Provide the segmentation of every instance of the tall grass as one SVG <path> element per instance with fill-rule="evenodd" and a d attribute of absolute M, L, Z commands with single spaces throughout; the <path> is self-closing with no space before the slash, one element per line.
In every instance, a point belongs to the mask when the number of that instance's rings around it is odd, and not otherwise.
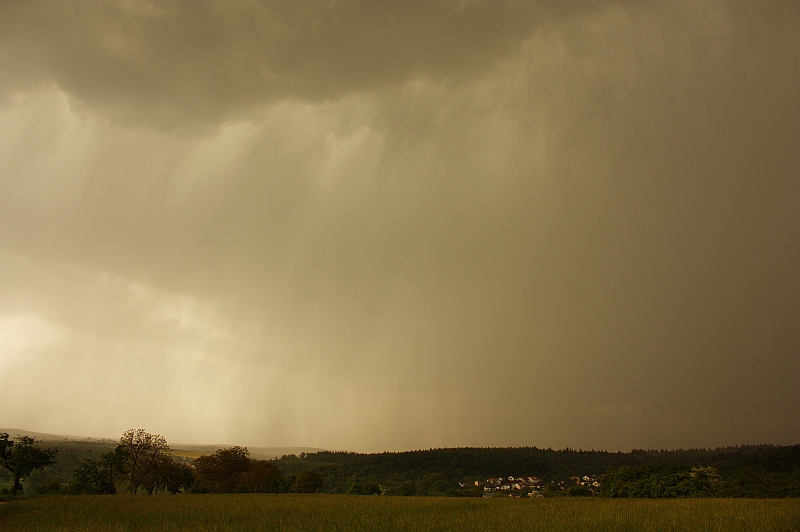
<path fill-rule="evenodd" d="M 686 531 L 718 532 L 739 531 L 800 531 L 800 500 L 694 499 L 672 500 L 556 499 L 531 500 L 471 499 L 321 495 L 247 495 L 113 496 L 56 496 L 16 500 L 0 505 L 0 529 L 5 532 L 20 531 L 243 531 L 275 530 L 298 531 L 441 531 L 445 530 L 476 531 L 494 530 L 615 532 Z"/>

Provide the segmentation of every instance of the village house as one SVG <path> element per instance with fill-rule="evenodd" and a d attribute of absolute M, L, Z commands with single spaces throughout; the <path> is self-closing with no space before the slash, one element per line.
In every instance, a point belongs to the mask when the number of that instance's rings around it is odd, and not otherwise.
<path fill-rule="evenodd" d="M 477 481 L 474 482 L 475 486 L 483 486 L 484 497 L 491 497 L 493 493 L 499 491 L 508 492 L 510 496 L 518 496 L 519 492 L 527 491 L 527 497 L 542 497 L 545 484 L 541 479 L 535 476 L 518 477 L 512 476 L 504 477 L 493 477 L 487 478 L 485 482 Z M 551 480 L 549 484 L 558 488 L 560 492 L 568 489 L 570 485 L 578 485 L 587 487 L 593 491 L 600 487 L 600 477 L 593 475 L 584 475 L 583 477 L 577 476 L 570 477 L 568 481 L 561 481 Z"/>

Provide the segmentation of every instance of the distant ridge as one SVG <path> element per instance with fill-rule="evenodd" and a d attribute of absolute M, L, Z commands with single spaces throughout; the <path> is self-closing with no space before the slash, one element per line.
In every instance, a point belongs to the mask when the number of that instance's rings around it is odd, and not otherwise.
<path fill-rule="evenodd" d="M 53 442 L 70 441 L 89 442 L 113 444 L 117 442 L 119 438 L 100 438 L 70 435 L 61 435 L 31 431 L 14 428 L 0 428 L 0 433 L 8 433 L 13 440 L 17 435 L 32 437 L 43 442 Z M 326 449 L 311 447 L 248 447 L 253 458 L 264 459 L 280 458 L 285 455 L 299 455 L 303 453 L 314 453 L 324 451 Z M 193 444 L 168 442 L 172 450 L 183 450 L 210 454 L 219 449 L 230 447 L 234 444 Z"/>
<path fill-rule="evenodd" d="M 303 453 L 311 453 L 324 452 L 326 449 L 311 447 L 261 447 L 241 446 L 246 448 L 250 451 L 252 458 L 259 459 L 268 459 L 279 458 L 285 455 L 299 455 Z M 232 447 L 234 445 L 228 444 L 197 444 L 169 443 L 170 447 L 174 450 L 183 450 L 210 454 L 219 449 Z"/>
<path fill-rule="evenodd" d="M 32 437 L 37 440 L 49 442 L 56 441 L 81 441 L 90 442 L 111 443 L 115 443 L 118 439 L 100 438 L 70 435 L 60 435 L 37 432 L 13 428 L 0 428 L 0 433 L 8 433 L 12 439 L 18 435 Z"/>

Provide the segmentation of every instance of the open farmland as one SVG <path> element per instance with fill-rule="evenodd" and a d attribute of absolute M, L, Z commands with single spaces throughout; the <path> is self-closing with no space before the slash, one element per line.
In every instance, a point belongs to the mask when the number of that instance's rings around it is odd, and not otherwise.
<path fill-rule="evenodd" d="M 352 530 L 391 531 L 489 530 L 510 531 L 664 531 L 787 531 L 800 529 L 800 501 L 795 499 L 774 500 L 718 499 L 644 500 L 573 499 L 516 500 L 318 495 L 243 495 L 124 496 L 46 497 L 17 500 L 0 505 L 0 520 L 4 531 L 96 531 L 119 530 L 146 531 L 240 531 L 273 530 L 333 531 Z"/>

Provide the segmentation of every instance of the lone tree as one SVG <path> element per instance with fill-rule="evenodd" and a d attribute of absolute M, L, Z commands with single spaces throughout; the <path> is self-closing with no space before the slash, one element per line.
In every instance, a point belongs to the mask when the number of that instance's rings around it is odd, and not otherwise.
<path fill-rule="evenodd" d="M 68 489 L 71 493 L 98 494 L 115 494 L 120 481 L 134 493 L 144 490 L 151 494 L 163 489 L 168 492 L 176 493 L 182 488 L 187 491 L 192 486 L 194 479 L 194 472 L 191 467 L 176 462 L 169 453 L 170 449 L 163 437 L 147 433 L 144 429 L 131 429 L 124 433 L 115 449 L 103 454 L 98 460 L 86 459 L 74 470 Z"/>
<path fill-rule="evenodd" d="M 18 435 L 15 441 L 9 441 L 9 433 L 0 433 L 0 465 L 12 473 L 13 479 L 12 496 L 16 495 L 20 488 L 20 480 L 29 475 L 35 470 L 39 470 L 51 465 L 58 450 L 48 449 L 40 449 L 35 445 L 36 441 L 31 437 Z"/>
<path fill-rule="evenodd" d="M 148 487 L 148 491 L 152 493 L 153 478 L 158 476 L 165 463 L 172 461 L 169 447 L 164 437 L 151 434 L 142 429 L 129 429 L 121 437 L 118 446 L 118 450 L 122 455 L 124 478 L 129 483 L 133 493 L 136 494 L 140 486 L 144 485 Z"/>

